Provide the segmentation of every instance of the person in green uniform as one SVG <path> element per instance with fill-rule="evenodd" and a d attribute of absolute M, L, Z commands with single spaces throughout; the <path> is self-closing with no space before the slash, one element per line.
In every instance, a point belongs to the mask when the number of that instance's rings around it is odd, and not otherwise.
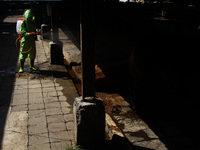
<path fill-rule="evenodd" d="M 29 57 L 30 63 L 30 69 L 34 71 L 38 70 L 34 67 L 34 62 L 36 55 L 35 39 L 36 33 L 36 28 L 35 17 L 31 11 L 32 10 L 26 10 L 24 14 L 24 21 L 21 23 L 20 28 L 20 33 L 22 37 L 20 45 L 20 54 L 19 58 L 20 62 L 20 66 L 19 73 L 23 73 L 24 71 L 24 63 L 26 58 Z"/>

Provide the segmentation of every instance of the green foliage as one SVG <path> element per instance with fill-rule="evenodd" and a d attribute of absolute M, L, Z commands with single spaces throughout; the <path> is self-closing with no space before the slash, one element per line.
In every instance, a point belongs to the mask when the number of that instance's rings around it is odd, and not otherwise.
<path fill-rule="evenodd" d="M 72 147 L 67 147 L 66 150 L 74 150 L 74 148 Z"/>
<path fill-rule="evenodd" d="M 75 146 L 72 147 L 72 146 L 67 147 L 66 150 L 81 150 L 81 146 L 77 145 Z"/>

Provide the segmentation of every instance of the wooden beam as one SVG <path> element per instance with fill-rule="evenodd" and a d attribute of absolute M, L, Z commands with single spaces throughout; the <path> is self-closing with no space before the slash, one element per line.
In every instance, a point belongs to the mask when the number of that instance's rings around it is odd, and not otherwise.
<path fill-rule="evenodd" d="M 80 47 L 82 54 L 82 61 L 81 65 L 82 71 L 82 84 L 81 88 L 83 99 L 84 100 L 89 97 L 92 99 L 96 98 L 95 97 L 95 58 L 94 39 L 94 0 L 80 0 L 80 17 L 81 15 L 80 22 Z"/>

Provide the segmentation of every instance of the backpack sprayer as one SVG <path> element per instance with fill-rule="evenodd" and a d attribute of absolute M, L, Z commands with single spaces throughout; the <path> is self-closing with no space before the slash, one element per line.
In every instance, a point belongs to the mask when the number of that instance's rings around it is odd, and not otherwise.
<path fill-rule="evenodd" d="M 17 22 L 16 25 L 16 29 L 18 36 L 18 37 L 15 42 L 15 45 L 18 50 L 20 50 L 20 48 L 18 46 L 18 40 L 20 44 L 21 40 L 22 37 L 20 32 L 20 28 L 22 21 L 23 23 L 24 18 L 20 18 Z M 30 32 L 29 33 L 31 36 L 40 35 L 40 33 Z M 27 52 L 31 51 L 32 47 L 30 49 L 25 52 L 20 52 L 23 53 L 29 53 Z"/>

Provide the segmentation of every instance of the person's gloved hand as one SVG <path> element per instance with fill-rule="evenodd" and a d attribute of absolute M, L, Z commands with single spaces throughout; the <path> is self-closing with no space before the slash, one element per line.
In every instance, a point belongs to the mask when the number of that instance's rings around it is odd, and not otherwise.
<path fill-rule="evenodd" d="M 35 36 L 37 34 L 34 32 L 29 32 L 30 37 L 31 36 Z"/>

